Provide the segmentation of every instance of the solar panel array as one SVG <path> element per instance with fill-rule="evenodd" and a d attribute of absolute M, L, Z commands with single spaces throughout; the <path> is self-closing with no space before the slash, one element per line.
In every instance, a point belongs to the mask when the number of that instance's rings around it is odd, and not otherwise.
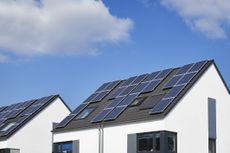
<path fill-rule="evenodd" d="M 173 69 L 168 69 L 166 70 L 161 71 L 157 72 L 154 72 L 150 74 L 145 74 L 138 76 L 132 77 L 128 79 L 115 91 L 114 92 L 110 98 L 111 100 L 109 104 L 98 114 L 93 119 L 91 122 L 95 123 L 96 122 L 115 120 L 132 102 L 142 93 L 150 92 L 154 90 L 169 74 L 172 70 Z"/>
<path fill-rule="evenodd" d="M 63 120 L 58 124 L 56 128 L 61 128 L 66 126 L 69 122 L 75 118 L 76 118 L 76 116 L 86 108 L 87 108 L 88 105 L 92 103 L 100 102 L 105 97 L 120 83 L 120 80 L 116 81 L 110 82 L 105 83 L 100 87 L 91 95 L 81 104 L 71 113 Z"/>
<path fill-rule="evenodd" d="M 57 128 L 63 128 L 73 120 L 75 119 L 77 120 L 78 115 L 92 104 L 98 106 L 101 110 L 91 119 L 90 117 L 91 123 L 96 123 L 105 121 L 109 121 L 117 119 L 129 106 L 131 107 L 133 102 L 138 98 L 155 95 L 156 97 L 158 94 L 162 96 L 156 100 L 152 106 L 148 108 L 150 110 L 149 114 L 155 114 L 164 112 L 167 107 L 171 104 L 200 71 L 205 65 L 209 61 L 203 61 L 195 63 L 186 65 L 182 67 L 175 69 L 168 69 L 147 74 L 131 77 L 125 80 L 109 82 L 104 84 L 100 87 L 91 95 L 60 123 L 58 124 Z M 105 98 L 106 96 L 106 100 L 101 104 L 100 102 Z M 104 107 L 99 107 L 102 105 Z M 170 74 L 170 78 L 168 77 Z"/>
<path fill-rule="evenodd" d="M 206 61 L 202 61 L 197 63 L 186 65 L 179 69 L 179 70 L 169 81 L 165 86 L 164 89 L 171 88 L 171 89 L 162 99 L 150 112 L 151 114 L 162 113 L 173 101 L 182 91 L 189 83 L 198 73 L 205 65 L 208 62 Z"/>
<path fill-rule="evenodd" d="M 12 132 L 17 128 L 22 125 L 22 123 L 33 115 L 37 112 L 52 99 L 56 96 L 47 96 L 49 97 L 44 97 L 40 99 L 23 102 L 21 103 L 13 104 L 9 106 L 5 106 L 0 108 L 0 136 L 6 136 Z M 1 131 L 9 124 L 11 123 L 15 123 L 10 128 L 5 131 Z"/>

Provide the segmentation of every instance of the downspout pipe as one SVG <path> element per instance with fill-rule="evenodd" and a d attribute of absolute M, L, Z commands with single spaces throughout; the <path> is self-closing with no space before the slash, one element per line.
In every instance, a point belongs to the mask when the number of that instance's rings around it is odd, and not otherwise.
<path fill-rule="evenodd" d="M 100 125 L 98 131 L 99 129 L 99 153 L 104 153 L 104 126 L 102 125 Z"/>

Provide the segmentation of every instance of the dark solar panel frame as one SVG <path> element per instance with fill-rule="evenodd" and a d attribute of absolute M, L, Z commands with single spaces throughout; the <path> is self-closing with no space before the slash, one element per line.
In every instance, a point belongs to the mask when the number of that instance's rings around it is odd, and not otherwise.
<path fill-rule="evenodd" d="M 198 72 L 205 66 L 208 61 L 200 61 L 202 62 L 198 62 L 193 65 L 193 67 L 187 72 Z"/>
<path fill-rule="evenodd" d="M 155 80 L 160 79 L 158 80 L 163 80 L 164 79 L 171 73 L 173 69 L 167 69 L 162 71 L 156 76 Z"/>
<path fill-rule="evenodd" d="M 141 93 L 144 93 L 151 92 L 157 88 L 160 84 L 162 81 L 163 80 L 156 80 L 149 82 L 149 83 L 144 89 L 144 91 L 143 89 Z"/>
<path fill-rule="evenodd" d="M 132 85 L 141 83 L 148 75 L 149 74 L 142 74 L 144 75 L 139 75 L 132 83 Z"/>
<path fill-rule="evenodd" d="M 132 82 L 134 82 L 137 78 L 139 76 L 133 76 L 135 77 L 131 77 L 123 82 L 121 86 L 123 87 L 124 86 L 128 86 L 132 84 Z"/>
<path fill-rule="evenodd" d="M 191 64 L 189 64 L 185 65 L 179 69 L 179 71 L 175 74 L 178 75 L 183 75 L 189 71 L 194 65 L 195 63 Z"/>
<path fill-rule="evenodd" d="M 104 121 L 116 120 L 115 119 L 128 107 L 126 106 L 120 106 L 118 107 L 117 107 L 110 112 L 104 119 Z"/>
<path fill-rule="evenodd" d="M 135 89 L 130 92 L 130 94 L 139 93 L 141 93 L 149 84 L 149 82 L 143 82 L 139 84 L 138 84 Z"/>
<path fill-rule="evenodd" d="M 188 73 L 184 75 L 183 76 L 176 84 L 176 86 L 179 85 L 187 85 L 197 74 L 197 72 L 193 73 Z"/>
<path fill-rule="evenodd" d="M 64 127 L 76 117 L 76 115 L 75 114 L 71 114 L 69 115 L 57 125 L 57 128 L 63 128 Z"/>
<path fill-rule="evenodd" d="M 105 90 L 109 90 L 110 91 L 114 89 L 120 82 L 120 80 L 116 80 L 118 81 L 114 81 L 109 84 L 105 89 Z"/>
<path fill-rule="evenodd" d="M 4 111 L 7 107 L 8 106 L 2 106 L 4 107 L 0 107 L 0 112 Z"/>
<path fill-rule="evenodd" d="M 156 71 L 158 72 L 154 72 L 148 75 L 142 82 L 148 82 L 153 80 L 159 75 L 161 71 Z"/>
<path fill-rule="evenodd" d="M 172 88 L 174 86 L 182 79 L 184 75 L 176 75 L 168 81 L 164 87 L 164 89 Z"/>
<path fill-rule="evenodd" d="M 105 108 L 106 109 L 110 109 L 108 108 L 112 109 L 118 105 L 125 97 L 119 97 L 117 98 L 116 98 L 112 100 L 111 101 Z"/>
<path fill-rule="evenodd" d="M 117 97 L 121 97 L 126 96 L 133 90 L 135 89 L 137 85 L 129 85 L 131 86 L 126 86 L 128 87 L 124 90 L 118 95 L 117 96 Z"/>
<path fill-rule="evenodd" d="M 108 83 L 105 83 L 98 88 L 95 92 L 95 93 L 100 92 L 106 90 L 104 89 L 112 83 L 110 82 L 106 82 Z"/>
<path fill-rule="evenodd" d="M 100 122 L 104 120 L 104 118 L 114 109 L 104 109 L 104 110 L 97 114 L 91 121 L 93 123 Z"/>
<path fill-rule="evenodd" d="M 185 85 L 179 85 L 181 86 L 176 86 L 171 89 L 164 97 L 163 99 L 169 99 L 177 97 L 177 94 L 178 96 L 183 89 L 184 89 Z"/>
<path fill-rule="evenodd" d="M 128 106 L 137 98 L 139 94 L 138 93 L 136 94 L 131 94 L 125 97 L 117 106 L 117 107 L 124 106 Z"/>
<path fill-rule="evenodd" d="M 104 91 L 99 93 L 98 94 L 98 95 L 93 98 L 90 102 L 90 103 L 97 102 L 101 101 L 105 96 L 109 94 L 109 91 Z"/>
<path fill-rule="evenodd" d="M 165 109 L 173 102 L 174 98 L 170 98 L 172 99 L 163 99 L 153 107 L 153 108 L 150 112 L 151 114 L 155 114 L 164 112 Z"/>
<path fill-rule="evenodd" d="M 113 99 L 117 97 L 119 95 L 125 90 L 127 89 L 127 86 L 122 86 L 124 87 L 120 87 L 115 90 L 109 98 L 109 99 Z"/>

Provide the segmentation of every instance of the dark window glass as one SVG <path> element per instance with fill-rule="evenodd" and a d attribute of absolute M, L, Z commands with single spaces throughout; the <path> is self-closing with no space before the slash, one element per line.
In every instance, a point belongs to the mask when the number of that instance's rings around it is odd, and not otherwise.
<path fill-rule="evenodd" d="M 139 143 L 138 150 L 141 151 L 153 151 L 153 138 L 149 137 L 145 137 L 147 138 L 141 138 L 139 139 Z"/>
<path fill-rule="evenodd" d="M 209 139 L 209 153 L 216 153 L 216 141 L 213 139 Z"/>
<path fill-rule="evenodd" d="M 53 146 L 55 146 L 54 150 L 55 148 L 54 153 L 72 153 L 72 142 L 64 142 L 62 143 L 58 143 Z"/>
<path fill-rule="evenodd" d="M 173 151 L 173 153 L 176 149 L 176 137 L 174 136 L 168 136 L 168 151 Z"/>

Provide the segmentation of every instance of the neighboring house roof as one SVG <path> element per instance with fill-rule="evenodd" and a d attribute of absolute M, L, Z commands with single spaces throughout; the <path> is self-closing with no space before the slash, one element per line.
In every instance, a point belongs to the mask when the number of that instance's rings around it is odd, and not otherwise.
<path fill-rule="evenodd" d="M 115 125 L 129 122 L 144 121 L 163 117 L 169 113 L 169 112 L 194 84 L 204 73 L 214 63 L 213 59 L 185 65 L 181 67 L 168 69 L 147 74 L 145 74 L 129 78 L 125 80 L 112 81 L 104 84 L 91 95 L 60 123 L 56 127 L 53 131 L 56 132 L 66 131 L 80 129 L 97 127 L 101 125 L 107 126 L 108 125 Z"/>
<path fill-rule="evenodd" d="M 47 107 L 57 98 L 62 98 L 58 95 L 53 95 L 49 96 L 37 99 L 30 100 L 23 102 L 18 103 L 7 106 L 4 106 L 0 107 L 0 140 L 4 140 L 8 138 L 15 133 L 22 127 L 26 124 L 36 116 L 40 114 L 39 113 Z"/>

